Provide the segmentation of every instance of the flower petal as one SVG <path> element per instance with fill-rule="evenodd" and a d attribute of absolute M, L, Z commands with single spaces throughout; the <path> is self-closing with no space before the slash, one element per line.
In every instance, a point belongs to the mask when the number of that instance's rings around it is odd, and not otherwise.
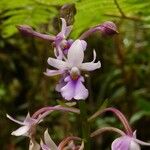
<path fill-rule="evenodd" d="M 76 42 L 75 40 L 71 46 L 68 51 L 68 56 L 67 54 L 68 58 L 68 62 L 71 66 L 72 67 L 77 67 L 81 65 L 83 61 L 84 57 L 84 53 L 83 50 L 84 50 L 81 40 L 76 40 Z"/>
<path fill-rule="evenodd" d="M 54 48 L 54 53 L 57 59 L 62 60 L 64 55 L 63 54 L 62 50 L 61 49 L 59 41 L 57 44 L 56 42 L 56 48 Z"/>
<path fill-rule="evenodd" d="M 27 125 L 25 123 L 17 120 L 13 118 L 7 114 L 6 113 L 6 117 L 13 121 L 13 122 L 17 123 L 21 125 Z"/>
<path fill-rule="evenodd" d="M 87 71 L 92 71 L 97 69 L 101 67 L 101 64 L 99 60 L 97 63 L 90 62 L 88 63 L 83 63 L 81 64 L 80 69 Z"/>
<path fill-rule="evenodd" d="M 141 149 L 138 143 L 137 143 L 133 140 L 132 139 L 129 147 L 129 150 L 141 150 Z"/>
<path fill-rule="evenodd" d="M 68 65 L 67 63 L 61 60 L 56 59 L 49 57 L 47 61 L 49 65 L 50 65 L 58 69 L 62 70 L 66 70 L 68 68 L 67 64 Z"/>
<path fill-rule="evenodd" d="M 68 26 L 66 27 L 65 38 L 67 38 L 68 37 L 73 27 L 74 26 Z"/>
<path fill-rule="evenodd" d="M 93 51 L 93 60 L 91 62 L 83 63 L 81 64 L 80 69 L 87 71 L 92 71 L 97 69 L 101 67 L 101 64 L 99 60 L 97 63 L 94 63 L 94 62 L 96 58 L 96 53 L 94 49 Z"/>
<path fill-rule="evenodd" d="M 68 76 L 64 79 L 66 80 L 64 81 L 68 83 L 63 87 L 61 89 L 61 93 L 63 97 L 67 100 L 71 100 L 73 98 L 78 100 L 81 99 L 86 99 L 88 96 L 88 91 L 82 83 L 83 81 L 84 83 L 84 78 L 82 77 L 80 77 L 76 80 L 72 80 L 70 76 Z"/>
<path fill-rule="evenodd" d="M 67 25 L 65 19 L 63 18 L 61 18 L 62 24 L 61 32 L 58 34 L 61 34 L 62 37 L 65 38 L 66 29 Z"/>
<path fill-rule="evenodd" d="M 63 87 L 62 87 L 60 91 L 62 96 L 63 97 L 67 100 L 71 100 L 74 96 L 75 89 L 75 85 L 76 83 L 71 81 L 70 77 L 69 76 L 65 78 L 65 82 L 67 82 L 67 84 Z"/>
<path fill-rule="evenodd" d="M 84 81 L 83 77 L 80 77 L 77 82 L 75 89 L 75 92 L 74 99 L 80 100 L 78 99 L 86 99 L 88 96 L 88 91 L 82 83 Z"/>
<path fill-rule="evenodd" d="M 24 136 L 29 134 L 27 134 L 28 130 L 29 132 L 30 126 L 23 126 L 19 128 L 11 133 L 11 135 L 18 136 L 24 135 Z"/>
<path fill-rule="evenodd" d="M 86 41 L 82 40 L 81 39 L 81 43 L 82 45 L 83 51 L 86 50 L 87 45 Z"/>
<path fill-rule="evenodd" d="M 65 86 L 66 84 L 65 80 L 64 82 L 64 77 L 62 77 L 59 81 L 57 85 L 56 86 L 55 90 L 58 92 L 61 92 L 61 88 Z"/>
<path fill-rule="evenodd" d="M 38 121 L 37 119 L 32 119 L 34 118 L 30 117 L 29 111 L 24 121 L 25 124 L 28 125 L 36 124 Z"/>
<path fill-rule="evenodd" d="M 54 70 L 46 69 L 46 72 L 43 73 L 47 76 L 52 76 L 59 75 L 63 73 L 63 71 L 59 70 Z"/>
<path fill-rule="evenodd" d="M 43 144 L 41 146 L 42 150 L 51 150 L 47 145 Z"/>
<path fill-rule="evenodd" d="M 131 141 L 131 138 L 126 136 L 121 136 L 123 137 L 118 138 L 115 140 L 113 142 L 111 146 L 111 150 L 129 150 L 130 145 Z"/>
<path fill-rule="evenodd" d="M 64 18 L 61 18 L 62 24 L 61 32 L 58 34 L 64 38 L 66 38 L 70 33 L 72 29 L 72 26 L 67 26 L 66 21 Z"/>
<path fill-rule="evenodd" d="M 50 149 L 51 150 L 58 150 L 57 146 L 53 141 L 50 136 L 48 132 L 48 130 L 46 130 L 44 134 L 44 139 L 45 143 Z"/>

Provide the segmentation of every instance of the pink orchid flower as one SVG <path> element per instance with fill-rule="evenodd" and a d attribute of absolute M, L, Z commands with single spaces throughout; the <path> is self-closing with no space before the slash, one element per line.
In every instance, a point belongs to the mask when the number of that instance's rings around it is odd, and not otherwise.
<path fill-rule="evenodd" d="M 136 132 L 134 132 L 132 136 L 130 136 L 126 134 L 114 140 L 111 146 L 111 149 L 114 150 L 141 150 L 140 145 L 146 146 L 150 146 L 150 143 L 147 143 L 137 139 L 136 136 Z"/>
<path fill-rule="evenodd" d="M 80 40 L 75 40 L 69 49 L 68 51 L 67 58 L 64 57 L 64 61 L 62 60 L 56 59 L 49 57 L 48 60 L 48 64 L 57 69 L 59 70 L 53 70 L 47 69 L 44 75 L 51 76 L 62 74 L 62 75 L 65 74 L 64 80 L 63 81 L 63 85 L 65 81 L 65 85 L 61 86 L 59 87 L 61 87 L 60 91 L 63 97 L 67 100 L 75 99 L 77 100 L 82 99 L 86 99 L 88 96 L 88 91 L 82 83 L 84 80 L 83 76 L 81 75 L 81 71 L 92 71 L 101 67 L 101 64 L 99 60 L 97 63 L 95 63 L 96 55 L 95 51 L 93 51 L 93 55 L 94 55 L 93 61 L 89 62 L 83 63 L 84 57 L 84 50 L 86 49 L 86 45 Z"/>
<path fill-rule="evenodd" d="M 108 131 L 112 131 L 120 134 L 122 136 L 114 140 L 111 146 L 111 150 L 141 150 L 140 145 L 150 146 L 150 143 L 144 142 L 136 138 L 136 132 L 133 132 L 130 125 L 129 124 L 128 120 L 126 118 L 118 109 L 111 107 L 109 108 L 107 108 L 103 110 L 99 110 L 93 115 L 89 118 L 89 121 L 93 120 L 95 118 L 101 114 L 103 114 L 105 112 L 113 112 L 118 119 L 120 120 L 123 125 L 125 129 L 125 132 L 119 129 L 112 127 L 107 127 L 101 128 L 95 131 L 91 134 L 91 138 L 92 137 L 96 136 L 102 133 L 103 132 Z"/>
<path fill-rule="evenodd" d="M 16 123 L 20 124 L 21 125 L 22 125 L 20 128 L 12 132 L 11 134 L 15 136 L 26 136 L 31 137 L 35 130 L 36 123 L 37 124 L 38 124 L 40 120 L 39 119 L 35 119 L 31 118 L 29 113 L 28 113 L 24 121 L 22 121 L 22 122 L 15 119 L 8 115 L 9 114 L 6 115 L 7 117 L 8 118 Z"/>

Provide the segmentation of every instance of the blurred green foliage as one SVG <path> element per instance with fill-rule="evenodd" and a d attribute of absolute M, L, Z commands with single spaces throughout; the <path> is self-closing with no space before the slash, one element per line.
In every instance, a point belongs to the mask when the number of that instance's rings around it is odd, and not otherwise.
<path fill-rule="evenodd" d="M 43 33 L 54 34 L 59 33 L 60 23 L 59 17 L 65 17 L 68 23 L 74 25 L 73 31 L 71 35 L 72 38 L 78 37 L 81 33 L 90 27 L 101 23 L 107 20 L 113 21 L 118 25 L 119 34 L 111 38 L 104 37 L 99 33 L 95 33 L 87 39 L 88 43 L 88 49 L 86 55 L 88 60 L 92 55 L 92 49 L 96 50 L 98 57 L 102 63 L 102 68 L 91 74 L 87 81 L 90 92 L 90 96 L 87 102 L 89 106 L 89 114 L 93 113 L 107 100 L 109 106 L 113 106 L 118 108 L 129 118 L 133 128 L 137 129 L 141 139 L 148 140 L 150 136 L 149 126 L 144 126 L 150 123 L 149 117 L 150 115 L 150 65 L 150 24 L 150 0 L 144 0 L 83 0 L 13 0 L 9 1 L 5 0 L 1 0 L 0 3 L 0 119 L 0 130 L 1 128 L 0 141 L 1 149 L 18 150 L 22 149 L 23 146 L 28 147 L 27 141 L 22 138 L 17 138 L 10 136 L 11 131 L 17 128 L 17 125 L 6 119 L 5 114 L 8 113 L 15 117 L 25 116 L 28 110 L 32 113 L 39 108 L 46 105 L 55 105 L 58 101 L 62 99 L 55 91 L 55 86 L 58 80 L 57 77 L 47 78 L 43 74 L 47 66 L 46 59 L 54 53 L 50 43 L 29 37 L 24 37 L 17 32 L 16 25 L 25 24 L 32 26 L 36 30 Z M 77 117 L 72 114 L 67 114 L 55 113 L 47 119 L 45 123 L 41 124 L 41 127 L 38 132 L 42 132 L 47 126 L 50 127 L 50 132 L 55 141 L 59 141 L 65 136 L 72 134 L 77 135 L 78 131 Z M 118 121 L 108 114 L 104 118 L 100 118 L 91 126 L 92 130 L 107 125 L 119 126 Z M 103 138 L 96 139 L 95 145 L 99 145 L 99 149 L 107 149 L 113 138 L 108 135 L 104 135 Z"/>

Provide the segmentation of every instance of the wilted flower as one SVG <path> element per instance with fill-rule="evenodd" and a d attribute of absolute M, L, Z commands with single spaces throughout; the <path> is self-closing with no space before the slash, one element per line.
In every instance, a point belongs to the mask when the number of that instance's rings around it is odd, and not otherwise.
<path fill-rule="evenodd" d="M 34 135 L 35 130 L 35 126 L 39 123 L 39 119 L 35 119 L 31 118 L 29 113 L 28 113 L 24 121 L 22 122 L 15 119 L 8 115 L 9 114 L 5 115 L 8 116 L 6 117 L 13 121 L 23 126 L 20 127 L 20 128 L 12 132 L 11 134 L 17 136 L 26 136 L 31 137 L 32 135 L 33 133 Z"/>
<path fill-rule="evenodd" d="M 69 144 L 70 146 L 70 142 L 75 141 L 73 140 L 81 141 L 81 139 L 77 137 L 68 137 L 66 138 L 57 146 L 53 140 L 51 138 L 48 132 L 48 128 L 44 133 L 44 141 L 41 140 L 41 146 L 42 150 L 64 150 L 68 148 L 67 144 L 68 145 Z M 83 143 L 79 146 L 78 144 L 77 147 L 74 143 L 72 146 L 70 150 L 74 150 L 75 149 L 79 150 L 83 150 L 84 146 L 84 143 L 82 142 Z"/>
<path fill-rule="evenodd" d="M 86 42 L 84 42 L 81 40 L 76 40 L 71 46 L 68 51 L 67 58 L 64 57 L 64 61 L 62 60 L 56 59 L 49 57 L 48 60 L 48 64 L 58 69 L 59 70 L 53 70 L 47 69 L 45 75 L 50 76 L 52 76 L 60 74 L 65 74 L 64 81 L 66 83 L 60 90 L 60 91 L 62 95 L 66 100 L 70 100 L 73 98 L 78 100 L 79 99 L 86 99 L 88 96 L 88 91 L 82 83 L 84 80 L 83 76 L 81 75 L 81 71 L 92 71 L 101 67 L 100 61 L 99 61 L 96 63 L 95 64 L 96 54 L 94 50 L 93 52 L 94 56 L 93 61 L 85 63 L 83 63 L 84 57 L 84 51 L 86 48 Z"/>

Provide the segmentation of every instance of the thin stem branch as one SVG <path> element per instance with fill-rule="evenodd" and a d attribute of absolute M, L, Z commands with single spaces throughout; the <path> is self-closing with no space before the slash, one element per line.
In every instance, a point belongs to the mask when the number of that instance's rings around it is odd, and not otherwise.
<path fill-rule="evenodd" d="M 109 14 L 103 14 L 106 16 L 120 18 L 121 19 L 125 19 L 135 21 L 142 21 L 142 19 L 138 17 L 134 17 L 124 16 L 120 15 L 122 16 L 119 15 Z"/>
<path fill-rule="evenodd" d="M 98 129 L 95 131 L 91 133 L 91 137 L 94 137 L 99 135 L 103 133 L 104 132 L 108 131 L 115 132 L 121 135 L 122 136 L 126 135 L 124 132 L 117 128 L 111 127 L 104 127 L 99 129 Z"/>
<path fill-rule="evenodd" d="M 37 118 L 40 116 L 40 119 L 42 115 L 45 116 L 45 114 L 49 114 L 51 112 L 56 110 L 60 111 L 64 111 L 73 112 L 79 114 L 80 113 L 79 109 L 71 107 L 64 107 L 59 105 L 57 106 L 52 107 L 50 106 L 44 107 L 40 109 L 32 115 L 32 118 L 36 119 Z"/>
<path fill-rule="evenodd" d="M 118 1 L 116 0 L 114 0 L 114 2 L 121 15 L 124 17 L 127 16 L 125 14 L 119 5 Z"/>
<path fill-rule="evenodd" d="M 127 134 L 129 135 L 133 135 L 132 129 L 131 128 L 125 116 L 118 110 L 114 108 L 110 107 L 111 108 L 107 108 L 103 110 L 99 110 L 91 116 L 88 120 L 89 122 L 96 118 L 98 116 L 104 113 L 109 111 L 114 113 L 116 115 L 123 125 L 125 129 Z"/>

